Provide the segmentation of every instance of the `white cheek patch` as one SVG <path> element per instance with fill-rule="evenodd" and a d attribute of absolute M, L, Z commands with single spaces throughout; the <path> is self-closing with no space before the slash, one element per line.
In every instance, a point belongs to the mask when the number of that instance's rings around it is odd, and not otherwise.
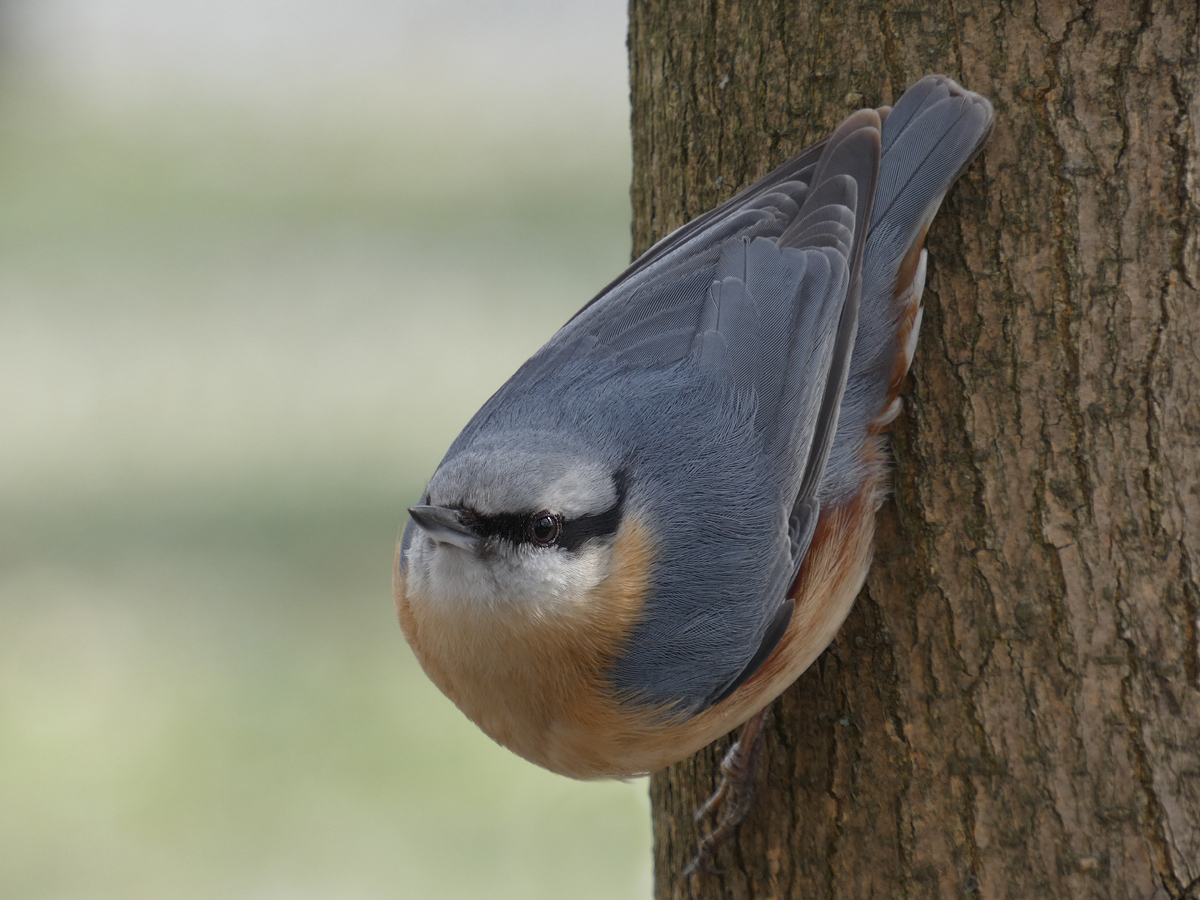
<path fill-rule="evenodd" d="M 570 552 L 558 550 L 542 551 L 538 550 L 524 554 L 513 560 L 505 572 L 496 571 L 498 577 L 494 585 L 497 595 L 509 594 L 503 602 L 524 604 L 543 616 L 575 608 L 584 603 L 607 574 L 610 550 L 593 544 L 576 551 Z"/>
<path fill-rule="evenodd" d="M 594 543 L 577 551 L 504 548 L 492 555 L 483 556 L 425 539 L 412 543 L 407 558 L 407 579 L 409 590 L 434 603 L 464 607 L 464 614 L 478 613 L 491 609 L 509 609 L 515 607 L 529 615 L 542 616 L 566 613 L 586 603 L 590 594 L 607 576 L 610 549 Z"/>
<path fill-rule="evenodd" d="M 478 608 L 492 604 L 495 597 L 495 580 L 490 566 L 474 552 L 449 545 L 441 545 L 429 540 L 419 551 L 415 546 L 409 551 L 408 578 L 411 591 L 435 603 Z"/>

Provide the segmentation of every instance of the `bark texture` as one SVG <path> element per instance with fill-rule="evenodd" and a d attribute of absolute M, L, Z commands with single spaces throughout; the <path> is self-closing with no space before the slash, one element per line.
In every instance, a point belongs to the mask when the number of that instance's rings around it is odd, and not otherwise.
<path fill-rule="evenodd" d="M 931 232 L 925 322 L 908 392 L 908 412 L 894 428 L 895 491 L 880 514 L 875 565 L 854 611 L 831 649 L 784 695 L 769 726 L 756 806 L 735 844 L 718 854 L 721 874 L 684 881 L 679 873 L 697 845 L 691 813 L 714 786 L 723 743 L 652 778 L 657 894 L 659 898 L 1200 898 L 1200 184 L 1200 81 L 1196 2 L 960 3 L 631 0 L 630 34 L 636 250 L 722 200 L 827 131 L 855 107 L 888 103 L 925 72 L 942 71 L 994 101 L 998 121 L 990 145 L 952 192 Z"/>

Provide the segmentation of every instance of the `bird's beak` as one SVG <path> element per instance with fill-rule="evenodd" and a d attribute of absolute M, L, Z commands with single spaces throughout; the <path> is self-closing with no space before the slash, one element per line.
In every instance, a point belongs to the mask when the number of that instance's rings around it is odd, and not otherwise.
<path fill-rule="evenodd" d="M 465 550 L 472 551 L 477 549 L 481 542 L 479 535 L 468 525 L 463 522 L 459 511 L 439 506 L 419 505 L 408 509 L 414 522 L 431 538 L 437 542 L 451 544 Z"/>

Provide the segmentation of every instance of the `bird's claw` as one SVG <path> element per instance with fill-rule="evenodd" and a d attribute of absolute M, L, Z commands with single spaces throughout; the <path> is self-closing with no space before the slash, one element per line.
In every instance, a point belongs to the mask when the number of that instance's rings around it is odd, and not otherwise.
<path fill-rule="evenodd" d="M 684 876 L 716 872 L 712 864 L 716 850 L 733 836 L 747 815 L 752 805 L 754 781 L 761 753 L 763 725 L 771 707 L 767 706 L 747 722 L 739 738 L 729 749 L 721 763 L 722 779 L 715 791 L 696 811 L 694 818 L 697 823 L 715 822 L 711 829 L 701 840 L 695 857 L 684 869 Z"/>

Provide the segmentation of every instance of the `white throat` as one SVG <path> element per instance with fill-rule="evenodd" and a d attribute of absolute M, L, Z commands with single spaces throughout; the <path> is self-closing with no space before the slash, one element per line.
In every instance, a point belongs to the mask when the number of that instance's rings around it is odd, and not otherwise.
<path fill-rule="evenodd" d="M 611 550 L 600 542 L 593 542 L 577 550 L 516 547 L 503 545 L 484 555 L 447 544 L 440 544 L 423 534 L 416 534 L 407 553 L 407 583 L 410 594 L 425 597 L 431 604 L 466 607 L 472 611 L 502 610 L 511 614 L 516 606 L 531 616 L 554 616 L 568 614 L 585 602 L 588 595 L 607 575 Z"/>

